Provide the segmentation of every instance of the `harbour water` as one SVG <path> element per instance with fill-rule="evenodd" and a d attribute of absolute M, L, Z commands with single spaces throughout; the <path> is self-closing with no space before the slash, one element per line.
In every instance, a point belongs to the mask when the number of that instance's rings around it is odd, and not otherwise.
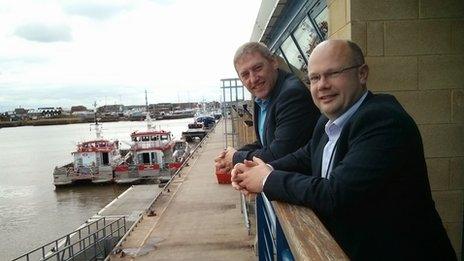
<path fill-rule="evenodd" d="M 90 131 L 90 124 L 82 124 L 43 126 L 36 127 L 30 126 L 0 129 L 0 260 L 9 260 L 52 240 L 71 232 L 124 191 L 127 187 L 115 185 L 81 186 L 62 189 L 54 189 L 52 173 L 54 167 L 63 165 L 72 161 L 72 152 L 77 142 L 95 137 L 95 133 Z M 119 122 L 103 123 L 103 137 L 111 139 L 118 139 L 122 144 L 122 148 L 127 148 L 130 141 L 130 133 L 137 130 L 146 128 L 146 123 L 141 122 Z M 188 122 L 192 122 L 192 118 L 155 121 L 156 126 L 166 130 L 171 130 L 175 138 L 180 138 L 182 131 L 186 130 Z"/>

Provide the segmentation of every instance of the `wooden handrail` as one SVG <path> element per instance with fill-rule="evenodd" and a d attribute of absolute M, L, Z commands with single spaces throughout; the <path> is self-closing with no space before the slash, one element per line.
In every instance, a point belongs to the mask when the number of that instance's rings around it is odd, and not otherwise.
<path fill-rule="evenodd" d="M 305 207 L 279 202 L 272 202 L 276 214 L 295 260 L 349 260 L 349 259 L 316 215 L 311 209 Z"/>

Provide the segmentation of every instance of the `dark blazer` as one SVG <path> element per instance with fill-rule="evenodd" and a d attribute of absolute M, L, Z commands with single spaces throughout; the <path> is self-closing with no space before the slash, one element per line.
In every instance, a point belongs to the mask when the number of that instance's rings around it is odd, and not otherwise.
<path fill-rule="evenodd" d="M 415 123 L 392 95 L 374 95 L 370 92 L 359 108 L 346 123 L 336 144 L 333 166 L 329 179 L 321 178 L 321 165 L 323 149 L 328 139 L 324 127 L 328 119 L 322 115 L 318 122 L 311 141 L 304 147 L 292 154 L 271 163 L 275 170 L 268 176 L 263 190 L 269 199 L 307 206 L 314 210 L 324 224 L 351 259 L 356 260 L 455 260 L 456 256 L 445 231 L 432 199 L 420 133 Z"/>
<path fill-rule="evenodd" d="M 320 115 L 319 111 L 312 101 L 309 91 L 297 77 L 279 69 L 277 82 L 270 95 L 270 100 L 266 114 L 264 140 L 261 141 L 258 129 L 259 106 L 255 103 L 254 106 L 254 124 L 257 141 L 251 144 L 248 144 L 241 148 L 234 154 L 233 161 L 234 164 L 238 163 L 256 156 L 267 162 L 280 158 L 292 152 L 305 145 L 309 141 L 315 125 Z"/>

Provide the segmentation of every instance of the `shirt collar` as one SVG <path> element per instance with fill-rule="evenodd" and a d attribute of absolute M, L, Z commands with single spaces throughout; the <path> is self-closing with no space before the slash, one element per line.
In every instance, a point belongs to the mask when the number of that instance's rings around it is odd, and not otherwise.
<path fill-rule="evenodd" d="M 366 97 L 368 93 L 366 90 L 365 92 L 358 101 L 351 106 L 347 111 L 333 121 L 331 120 L 328 121 L 325 126 L 325 131 L 326 133 L 329 137 L 329 139 L 336 138 L 339 136 L 343 127 L 348 120 L 357 110 Z"/>
<path fill-rule="evenodd" d="M 269 100 L 271 99 L 265 99 L 255 98 L 254 101 L 259 105 L 261 109 L 266 108 L 269 103 Z"/>

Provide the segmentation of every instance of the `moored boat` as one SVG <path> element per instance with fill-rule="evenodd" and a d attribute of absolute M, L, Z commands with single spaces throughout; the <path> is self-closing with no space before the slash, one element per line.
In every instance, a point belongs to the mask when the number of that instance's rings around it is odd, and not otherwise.
<path fill-rule="evenodd" d="M 55 167 L 53 174 L 53 182 L 56 187 L 61 186 L 70 185 L 76 182 L 109 183 L 113 181 L 114 176 L 113 173 L 114 168 L 122 162 L 122 158 L 120 154 L 119 143 L 117 140 L 111 141 L 113 140 L 104 139 L 101 135 L 101 123 L 100 125 L 96 119 L 95 125 L 96 139 L 78 143 L 74 152 L 72 152 L 73 158 L 73 162 L 60 167 Z"/>
<path fill-rule="evenodd" d="M 135 131 L 130 135 L 132 143 L 130 149 L 123 162 L 114 169 L 116 183 L 137 183 L 144 180 L 155 180 L 163 176 L 170 176 L 172 171 L 177 170 L 190 153 L 189 145 L 184 141 L 175 141 L 170 131 L 163 130 L 152 127 L 152 120 L 148 111 L 146 117 L 147 126 L 146 130 L 141 130 Z"/>

